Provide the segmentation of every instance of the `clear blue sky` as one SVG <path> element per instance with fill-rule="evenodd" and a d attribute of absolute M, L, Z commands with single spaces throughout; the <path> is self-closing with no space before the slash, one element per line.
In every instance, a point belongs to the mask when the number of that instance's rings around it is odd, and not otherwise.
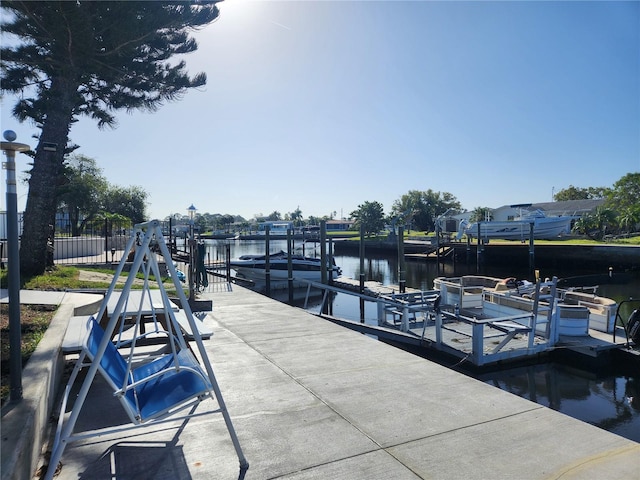
<path fill-rule="evenodd" d="M 82 147 L 76 152 L 95 158 L 109 182 L 120 186 L 139 185 L 149 193 L 149 216 L 161 219 L 172 213 L 184 214 L 191 203 L 201 212 L 239 214 L 247 218 L 277 210 L 283 215 L 300 207 L 303 216 L 347 215 L 365 201 L 380 201 L 388 214 L 394 201 L 410 190 L 430 190 L 453 193 L 466 209 L 551 200 L 554 188 L 610 186 L 626 173 L 640 171 L 640 2 L 534 2 L 248 1 L 228 0 L 220 4 L 221 18 L 196 34 L 200 50 L 186 57 L 190 73 L 207 72 L 208 86 L 187 93 L 182 100 L 163 106 L 157 113 L 119 113 L 117 130 L 101 130 L 85 118 L 72 127 L 71 140 Z M 2 100 L 2 129 L 14 128 L 20 141 L 34 145 L 34 127 L 9 119 L 10 99 Z M 21 186 L 19 208 L 24 205 L 26 190 Z"/>

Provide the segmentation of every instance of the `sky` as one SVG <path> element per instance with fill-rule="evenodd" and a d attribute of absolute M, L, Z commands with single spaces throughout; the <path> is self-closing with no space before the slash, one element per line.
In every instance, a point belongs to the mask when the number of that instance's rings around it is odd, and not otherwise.
<path fill-rule="evenodd" d="M 610 187 L 625 174 L 640 171 L 640 2 L 408 1 L 257 1 L 225 0 L 218 20 L 194 34 L 200 49 L 185 57 L 189 73 L 206 72 L 207 86 L 188 91 L 181 100 L 165 104 L 156 113 L 118 112 L 118 128 L 101 130 L 87 117 L 72 126 L 70 140 L 82 147 L 74 152 L 94 158 L 111 185 L 141 187 L 149 194 L 147 215 L 158 220 L 175 213 L 186 215 L 191 204 L 201 213 L 242 215 L 246 219 L 279 211 L 283 216 L 299 207 L 304 217 L 330 215 L 343 219 L 365 202 L 379 201 L 389 214 L 394 202 L 411 190 L 449 192 L 467 209 L 552 201 L 553 193 L 568 187 Z M 35 146 L 36 127 L 11 118 L 12 98 L 4 97 L 1 103 L 2 130 L 16 130 L 18 141 Z M 18 209 L 26 204 L 26 185 L 18 185 Z M 26 169 L 26 157 L 18 155 L 18 171 Z M 7 208 L 3 181 L 0 210 Z"/>

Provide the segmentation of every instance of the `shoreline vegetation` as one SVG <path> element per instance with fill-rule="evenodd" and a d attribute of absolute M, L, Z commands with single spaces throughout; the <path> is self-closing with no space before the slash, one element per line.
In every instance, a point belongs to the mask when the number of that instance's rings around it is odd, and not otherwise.
<path fill-rule="evenodd" d="M 598 240 L 572 235 L 551 240 L 546 240 L 536 239 L 535 244 L 580 245 L 640 245 L 640 234 L 636 233 L 628 235 L 621 235 L 609 237 L 602 240 Z M 359 241 L 360 237 L 359 232 L 355 231 L 327 231 L 327 239 L 346 241 Z M 429 242 L 436 238 L 433 232 L 410 231 L 410 232 L 405 231 L 403 237 L 405 241 L 422 241 Z M 213 232 L 205 232 L 198 236 L 203 239 L 229 240 L 234 239 L 234 233 L 214 235 Z M 382 234 L 365 236 L 365 240 L 370 241 L 388 242 L 396 240 L 387 233 Z M 491 239 L 490 244 L 518 244 L 523 243 L 519 240 L 511 240 Z M 253 240 L 264 239 L 265 235 L 253 235 L 240 233 L 240 240 Z M 445 235 L 444 239 L 456 243 L 466 243 L 466 235 L 459 240 L 453 240 L 453 233 Z M 296 240 L 302 239 L 313 240 L 312 237 L 294 234 Z M 272 234 L 270 238 L 278 240 L 287 238 L 285 235 L 276 235 Z M 472 243 L 476 242 L 475 238 Z"/>

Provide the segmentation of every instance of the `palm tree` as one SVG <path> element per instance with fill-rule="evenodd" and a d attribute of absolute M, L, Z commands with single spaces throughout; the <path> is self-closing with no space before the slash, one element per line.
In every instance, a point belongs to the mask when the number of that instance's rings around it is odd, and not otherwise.
<path fill-rule="evenodd" d="M 609 209 L 602 207 L 597 207 L 595 211 L 591 214 L 584 215 L 575 222 L 573 229 L 579 233 L 586 235 L 595 240 L 602 240 L 607 233 L 611 226 L 615 226 L 616 220 L 615 212 Z"/>
<path fill-rule="evenodd" d="M 618 217 L 618 223 L 621 229 L 626 230 L 626 233 L 630 234 L 636 227 L 640 221 L 640 212 L 631 208 L 626 208 L 628 209 L 624 209 Z"/>
<path fill-rule="evenodd" d="M 293 222 L 294 226 L 300 226 L 302 223 L 302 217 L 303 219 L 302 213 L 299 207 L 297 207 L 294 211 L 289 214 L 290 220 Z"/>
<path fill-rule="evenodd" d="M 493 218 L 493 210 L 488 207 L 477 207 L 473 210 L 469 220 L 470 222 L 491 221 Z"/>

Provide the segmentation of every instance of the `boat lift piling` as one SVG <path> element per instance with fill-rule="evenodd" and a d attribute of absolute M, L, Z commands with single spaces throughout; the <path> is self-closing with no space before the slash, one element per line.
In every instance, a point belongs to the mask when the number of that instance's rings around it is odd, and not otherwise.
<path fill-rule="evenodd" d="M 534 222 L 530 222 L 529 243 L 529 269 L 532 274 L 535 270 L 535 266 L 534 231 Z"/>
<path fill-rule="evenodd" d="M 399 273 L 399 290 L 401 294 L 405 293 L 406 287 L 405 269 L 404 244 L 404 228 L 400 225 L 398 228 L 398 257 Z"/>
<path fill-rule="evenodd" d="M 321 282 L 326 285 L 327 282 L 327 262 L 326 225 L 326 220 L 320 220 L 320 245 L 321 267 Z M 323 301 L 323 309 L 327 310 L 328 306 L 327 303 Z M 328 276 L 332 276 L 333 272 L 332 273 Z"/>
<path fill-rule="evenodd" d="M 477 222 L 477 233 L 476 240 L 477 244 L 476 253 L 476 273 L 482 273 L 484 265 L 485 241 L 481 235 L 481 225 L 485 222 Z M 528 260 L 529 270 L 532 274 L 535 272 L 535 255 L 534 232 L 535 224 L 531 221 L 529 231 L 529 246 L 528 250 L 529 262 Z M 467 262 L 469 261 L 470 255 L 470 239 L 467 235 Z"/>
<path fill-rule="evenodd" d="M 365 275 L 365 270 L 364 266 L 365 252 L 364 225 L 360 225 L 360 232 L 359 255 L 359 264 L 360 268 L 359 281 L 359 291 L 360 295 L 364 295 Z M 359 303 L 360 309 L 360 322 L 363 323 L 365 322 L 365 307 L 364 300 L 361 296 Z"/>
<path fill-rule="evenodd" d="M 531 359 L 552 350 L 558 341 L 558 333 L 553 314 L 556 305 L 554 301 L 557 278 L 549 282 L 537 282 L 533 301 L 509 296 L 499 292 L 479 290 L 477 286 L 467 286 L 444 281 L 440 289 L 407 293 L 357 292 L 334 286 L 307 281 L 308 287 L 304 308 L 307 309 L 309 293 L 312 287 L 324 292 L 318 315 L 351 329 L 397 343 L 411 345 L 447 354 L 480 367 L 506 361 Z M 377 304 L 377 324 L 353 321 L 322 314 L 329 291 L 359 297 L 362 303 L 369 301 Z M 548 287 L 550 294 L 542 293 Z"/>
<path fill-rule="evenodd" d="M 265 224 L 265 284 L 266 282 L 265 288 L 265 292 L 267 296 L 271 296 L 271 285 L 270 276 L 271 278 L 270 269 L 270 226 Z"/>
<path fill-rule="evenodd" d="M 326 259 L 327 254 L 326 247 L 326 221 L 322 220 L 320 223 L 320 238 L 321 260 L 321 283 L 327 283 L 327 271 L 326 264 L 327 266 Z"/>
<path fill-rule="evenodd" d="M 292 259 L 293 239 L 292 230 L 287 228 L 287 264 L 288 276 L 287 274 L 288 282 L 288 300 L 291 305 L 293 302 L 293 266 Z"/>
<path fill-rule="evenodd" d="M 477 222 L 477 237 L 476 260 L 476 269 L 477 273 L 480 273 L 484 258 L 483 259 L 484 250 L 484 246 L 482 242 L 481 233 L 481 222 Z"/>

